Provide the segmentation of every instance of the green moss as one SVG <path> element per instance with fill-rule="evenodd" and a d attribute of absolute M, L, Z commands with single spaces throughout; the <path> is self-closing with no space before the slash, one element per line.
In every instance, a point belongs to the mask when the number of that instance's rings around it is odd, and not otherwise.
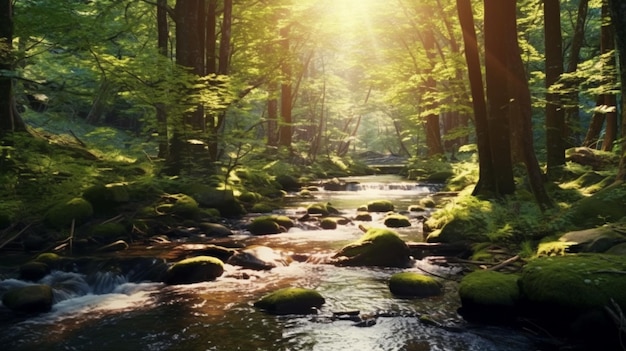
<path fill-rule="evenodd" d="M 420 198 L 419 204 L 423 207 L 428 208 L 432 208 L 436 207 L 436 202 L 430 197 L 426 197 L 421 199 Z"/>
<path fill-rule="evenodd" d="M 411 224 L 409 218 L 403 215 L 397 214 L 389 214 L 391 215 L 387 215 L 384 219 L 384 222 L 385 226 L 392 228 L 404 227 L 408 227 L 412 225 Z"/>
<path fill-rule="evenodd" d="M 254 235 L 270 234 L 274 234 L 279 233 L 288 229 L 294 226 L 293 221 L 289 217 L 280 215 L 270 215 L 266 216 L 261 216 L 254 219 L 246 228 Z"/>
<path fill-rule="evenodd" d="M 252 204 L 256 203 L 262 199 L 262 197 L 259 193 L 246 191 L 246 192 L 241 193 L 238 198 L 239 200 L 240 201 L 245 203 Z"/>
<path fill-rule="evenodd" d="M 566 218 L 572 223 L 580 228 L 587 228 L 602 225 L 608 222 L 615 222 L 626 216 L 626 183 L 602 189 L 593 195 L 582 199 L 575 203 L 566 214 Z"/>
<path fill-rule="evenodd" d="M 213 280 L 222 275 L 224 271 L 224 264 L 219 258 L 208 256 L 198 256 L 186 259 L 185 259 L 176 263 L 169 268 L 166 273 L 165 282 L 168 284 L 188 284 Z"/>
<path fill-rule="evenodd" d="M 469 304 L 495 307 L 500 306 L 506 306 L 511 307 L 517 305 L 520 299 L 520 292 L 518 288 L 519 275 L 508 274 L 492 271 L 481 270 L 467 274 L 462 280 L 459 286 L 459 294 L 462 304 L 467 305 Z"/>
<path fill-rule="evenodd" d="M 315 203 L 308 206 L 307 207 L 307 213 L 313 215 L 318 215 L 327 216 L 331 214 L 336 214 L 340 212 L 334 208 L 331 204 L 327 203 Z"/>
<path fill-rule="evenodd" d="M 427 242 L 431 242 L 454 243 L 467 241 L 474 242 L 483 242 L 488 241 L 488 237 L 486 231 L 487 224 L 479 218 L 470 218 L 466 219 L 456 218 L 444 225 L 440 231 L 430 233 L 427 238 Z"/>
<path fill-rule="evenodd" d="M 52 288 L 47 285 L 32 285 L 12 289 L 8 291 L 3 295 L 2 300 L 3 304 L 10 309 L 16 311 L 30 313 L 49 312 L 52 306 L 53 298 Z"/>
<path fill-rule="evenodd" d="M 325 218 L 323 218 L 320 223 L 321 228 L 326 229 L 336 229 L 338 224 L 336 219 L 335 218 L 327 217 Z"/>
<path fill-rule="evenodd" d="M 371 228 L 363 236 L 353 243 L 345 246 L 336 254 L 333 257 L 339 260 L 338 264 L 362 266 L 375 266 L 404 267 L 408 265 L 410 252 L 408 247 L 404 241 L 392 230 L 381 228 Z"/>
<path fill-rule="evenodd" d="M 394 210 L 394 206 L 392 202 L 388 200 L 374 200 L 376 201 L 372 201 L 367 204 L 367 210 L 370 212 L 387 212 L 392 211 Z"/>
<path fill-rule="evenodd" d="M 424 297 L 440 295 L 442 292 L 442 285 L 435 279 L 429 276 L 412 272 L 402 272 L 392 275 L 389 281 L 389 289 L 394 295 L 403 296 L 407 296 Z"/>
<path fill-rule="evenodd" d="M 263 297 L 258 301 L 254 303 L 255 307 L 263 309 L 271 313 L 283 315 L 286 314 L 304 314 L 314 312 L 314 308 L 320 308 L 326 301 L 320 293 L 314 290 L 302 288 L 288 287 L 273 292 Z"/>
<path fill-rule="evenodd" d="M 88 201 L 83 198 L 74 198 L 66 202 L 57 204 L 48 211 L 45 217 L 46 223 L 58 229 L 65 229 L 70 227 L 73 220 L 74 220 L 76 224 L 82 224 L 93 215 L 93 207 Z"/>
<path fill-rule="evenodd" d="M 372 215 L 368 212 L 364 211 L 360 211 L 356 213 L 355 220 L 360 221 L 372 221 Z"/>
<path fill-rule="evenodd" d="M 253 205 L 250 209 L 251 214 L 252 213 L 267 213 L 272 212 L 275 208 L 276 210 L 276 206 L 273 204 L 263 202 L 261 203 L 257 203 Z"/>
<path fill-rule="evenodd" d="M 537 258 L 531 261 L 524 267 L 520 281 L 520 285 L 524 294 L 529 301 L 547 306 L 564 307 L 571 309 L 601 308 L 610 305 L 610 300 L 614 299 L 622 309 L 626 309 L 626 280 L 621 272 L 626 271 L 626 257 L 620 256 L 595 254 Z"/>
<path fill-rule="evenodd" d="M 62 257 L 55 253 L 51 253 L 47 252 L 49 253 L 42 253 L 38 255 L 35 259 L 35 261 L 42 262 L 50 265 L 53 264 L 61 259 L 61 258 Z"/>
<path fill-rule="evenodd" d="M 114 222 L 109 223 L 99 224 L 92 226 L 90 232 L 91 236 L 100 238 L 106 242 L 110 242 L 115 240 L 121 236 L 128 234 L 126 228 L 123 224 Z"/>

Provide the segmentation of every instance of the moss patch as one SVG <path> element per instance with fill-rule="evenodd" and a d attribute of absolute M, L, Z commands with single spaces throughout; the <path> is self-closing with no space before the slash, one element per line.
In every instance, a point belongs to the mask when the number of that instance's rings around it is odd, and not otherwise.
<path fill-rule="evenodd" d="M 391 228 L 406 227 L 412 226 L 411 225 L 409 218 L 403 215 L 397 214 L 389 214 L 391 215 L 387 215 L 384 219 L 384 225 Z"/>
<path fill-rule="evenodd" d="M 459 286 L 459 295 L 462 305 L 460 312 L 464 318 L 470 320 L 493 321 L 513 320 L 516 316 L 515 311 L 517 310 L 521 297 L 518 285 L 519 276 L 517 275 L 482 270 L 467 274 L 462 280 Z"/>
<path fill-rule="evenodd" d="M 254 303 L 255 307 L 265 310 L 270 313 L 282 315 L 289 314 L 303 314 L 314 313 L 316 308 L 320 308 L 325 302 L 325 300 L 319 292 L 311 289 L 289 287 L 278 290 L 263 297 L 258 301 Z"/>
<path fill-rule="evenodd" d="M 374 200 L 376 201 L 372 201 L 367 204 L 367 210 L 370 212 L 387 212 L 392 211 L 394 210 L 394 206 L 392 202 L 388 200 Z"/>
<path fill-rule="evenodd" d="M 429 276 L 412 272 L 403 272 L 392 275 L 388 283 L 390 291 L 395 295 L 410 297 L 423 297 L 436 296 L 442 294 L 442 285 L 435 279 Z"/>
<path fill-rule="evenodd" d="M 358 240 L 344 247 L 332 257 L 337 259 L 337 263 L 342 265 L 367 266 L 406 267 L 410 260 L 410 250 L 404 241 L 392 230 L 380 228 L 371 228 Z"/>
<path fill-rule="evenodd" d="M 209 256 L 197 256 L 180 261 L 171 266 L 167 271 L 165 277 L 165 282 L 168 284 L 188 284 L 214 280 L 223 274 L 224 270 L 224 264 L 220 259 Z"/>
<path fill-rule="evenodd" d="M 88 201 L 83 198 L 73 198 L 66 202 L 60 203 L 51 208 L 47 213 L 45 217 L 46 223 L 58 229 L 70 228 L 72 221 L 74 220 L 76 224 L 81 224 L 88 220 L 94 213 L 92 205 Z"/>

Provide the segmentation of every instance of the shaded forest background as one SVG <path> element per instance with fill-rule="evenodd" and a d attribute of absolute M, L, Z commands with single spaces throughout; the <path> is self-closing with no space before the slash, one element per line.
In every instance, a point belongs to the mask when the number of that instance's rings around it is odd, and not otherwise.
<path fill-rule="evenodd" d="M 244 1 L 230 0 L 140 1 L 132 0 L 68 1 L 2 0 L 0 101 L 1 173 L 4 193 L 16 195 L 26 187 L 37 195 L 54 186 L 53 195 L 76 193 L 98 181 L 107 166 L 71 167 L 79 149 L 82 158 L 132 165 L 153 176 L 220 176 L 225 183 L 237 168 L 250 167 L 275 176 L 283 173 L 313 177 L 331 177 L 335 168 L 349 175 L 358 155 L 367 152 L 405 156 L 413 169 L 424 168 L 424 160 L 436 162 L 459 159 L 480 163 L 473 194 L 497 197 L 512 194 L 520 183 L 517 165 L 523 163 L 522 177 L 543 209 L 555 206 L 542 184 L 562 178 L 567 148 L 582 146 L 622 155 L 624 127 L 620 128 L 620 73 L 615 43 L 624 42 L 623 27 L 611 21 L 611 13 L 621 13 L 618 1 L 471 1 L 467 0 L 395 1 Z M 69 146 L 72 151 L 63 158 L 48 157 L 51 145 Z M 3 204 L 13 216 L 29 205 L 20 199 Z M 619 183 L 625 174 L 623 165 L 612 174 Z M 132 176 L 114 170 L 119 182 Z"/>

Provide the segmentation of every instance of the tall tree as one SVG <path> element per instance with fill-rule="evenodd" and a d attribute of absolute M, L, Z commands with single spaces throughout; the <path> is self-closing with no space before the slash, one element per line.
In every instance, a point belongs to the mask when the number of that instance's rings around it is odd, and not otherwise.
<path fill-rule="evenodd" d="M 608 3 L 610 13 L 613 27 L 614 27 L 616 36 L 616 47 L 618 52 L 620 72 L 619 72 L 621 83 L 621 100 L 620 104 L 622 126 L 622 139 L 621 156 L 618 173 L 616 179 L 616 183 L 623 183 L 626 179 L 626 17 L 623 15 L 626 14 L 626 2 L 619 0 L 609 0 Z"/>
<path fill-rule="evenodd" d="M 474 115 L 474 121 L 476 132 L 476 140 L 478 148 L 479 160 L 479 179 L 472 194 L 477 195 L 483 193 L 490 192 L 494 190 L 492 186 L 495 182 L 492 160 L 490 150 L 490 146 L 487 117 L 487 109 L 482 75 L 480 58 L 472 8 L 470 0 L 456 0 L 459 19 L 463 34 L 463 38 L 465 50 L 465 54 L 468 70 Z"/>
<path fill-rule="evenodd" d="M 565 144 L 563 139 L 565 132 L 565 117 L 558 94 L 550 92 L 552 85 L 557 82 L 563 72 L 562 36 L 561 31 L 560 8 L 560 0 L 544 0 L 544 30 L 545 52 L 545 68 L 546 76 L 545 83 L 547 88 L 545 113 L 546 113 L 547 172 L 549 177 L 555 177 L 554 173 L 561 169 L 565 164 Z"/>
<path fill-rule="evenodd" d="M 488 130 L 494 182 L 491 186 L 484 184 L 486 191 L 492 190 L 496 196 L 511 194 L 515 191 L 511 154 L 509 116 L 510 101 L 511 97 L 508 89 L 510 73 L 508 66 L 508 48 L 503 39 L 510 40 L 516 36 L 516 0 L 484 0 L 485 17 L 484 21 L 485 41 L 485 66 Z"/>
<path fill-rule="evenodd" d="M 286 26 L 280 29 L 282 47 L 282 51 L 286 58 L 283 62 L 281 67 L 282 71 L 281 96 L 279 130 L 279 138 L 278 142 L 279 146 L 291 147 L 292 141 L 292 98 L 292 63 L 290 59 L 288 59 L 290 51 L 290 42 L 289 38 L 290 30 L 290 26 Z"/>
<path fill-rule="evenodd" d="M 14 29 L 13 14 L 13 0 L 0 0 L 0 137 L 4 136 L 8 133 L 16 131 L 24 131 L 26 128 L 21 118 L 15 108 L 15 104 L 13 86 L 13 76 L 14 68 L 13 49 L 12 45 Z"/>

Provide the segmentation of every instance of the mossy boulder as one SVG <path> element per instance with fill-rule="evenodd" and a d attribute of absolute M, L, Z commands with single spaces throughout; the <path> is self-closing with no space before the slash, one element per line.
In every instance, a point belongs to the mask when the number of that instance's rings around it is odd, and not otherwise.
<path fill-rule="evenodd" d="M 280 215 L 269 215 L 267 216 L 262 216 L 254 218 L 250 224 L 248 224 L 247 228 L 250 233 L 254 235 L 276 234 L 287 231 L 290 228 L 294 226 L 294 222 L 289 217 Z"/>
<path fill-rule="evenodd" d="M 371 221 L 373 220 L 372 216 L 369 212 L 365 211 L 358 211 L 355 216 L 355 220 L 360 221 Z"/>
<path fill-rule="evenodd" d="M 198 223 L 198 226 L 206 236 L 211 237 L 228 237 L 234 233 L 230 229 L 223 225 L 218 223 L 204 222 L 200 222 L 202 223 Z"/>
<path fill-rule="evenodd" d="M 522 269 L 519 285 L 525 304 L 523 311 L 539 325 L 556 331 L 583 337 L 595 338 L 599 335 L 617 335 L 616 327 L 605 312 L 605 308 L 612 307 L 613 300 L 621 310 L 626 310 L 626 280 L 623 275 L 626 270 L 626 257 L 622 256 L 598 254 L 579 254 L 538 258 L 531 261 Z"/>
<path fill-rule="evenodd" d="M 45 222 L 52 227 L 59 229 L 67 229 L 71 226 L 73 219 L 76 224 L 82 224 L 92 217 L 94 213 L 91 203 L 82 197 L 77 197 L 61 203 L 59 203 L 51 208 L 45 215 Z"/>
<path fill-rule="evenodd" d="M 613 224 L 584 230 L 568 232 L 559 238 L 559 242 L 571 243 L 570 247 L 568 247 L 569 251 L 582 252 L 590 252 L 601 253 L 605 252 L 615 245 L 626 242 L 626 235 L 624 234 L 624 225 Z"/>
<path fill-rule="evenodd" d="M 453 177 L 454 176 L 454 172 L 450 171 L 441 171 L 430 174 L 426 179 L 427 182 L 438 183 L 445 183 L 448 179 Z"/>
<path fill-rule="evenodd" d="M 372 212 L 387 212 L 392 211 L 394 210 L 394 206 L 392 202 L 388 200 L 376 200 L 369 202 L 367 205 L 367 211 Z"/>
<path fill-rule="evenodd" d="M 254 213 L 269 213 L 273 211 L 279 207 L 275 204 L 266 202 L 259 202 L 261 203 L 256 203 L 250 207 L 249 212 Z"/>
<path fill-rule="evenodd" d="M 374 266 L 397 267 L 408 267 L 410 260 L 410 251 L 408 246 L 394 231 L 383 228 L 371 228 L 355 242 L 347 245 L 340 249 L 333 257 L 335 264 L 353 266 Z"/>
<path fill-rule="evenodd" d="M 423 206 L 419 205 L 411 205 L 408 207 L 408 211 L 411 212 L 425 212 L 426 210 L 427 209 Z"/>
<path fill-rule="evenodd" d="M 290 175 L 287 175 L 284 174 L 276 176 L 276 182 L 280 184 L 282 190 L 289 191 L 291 192 L 300 190 L 301 185 L 298 180 L 294 177 Z"/>
<path fill-rule="evenodd" d="M 508 274 L 492 271 L 480 270 L 467 274 L 461 281 L 458 291 L 462 306 L 458 312 L 466 319 L 472 321 L 494 322 L 511 321 L 516 318 L 521 296 L 518 286 L 519 276 L 514 274 Z"/>
<path fill-rule="evenodd" d="M 316 215 L 327 216 L 333 214 L 337 214 L 340 212 L 329 203 L 314 203 L 309 205 L 308 205 L 306 210 L 309 215 Z"/>
<path fill-rule="evenodd" d="M 432 277 L 426 275 L 413 272 L 400 272 L 392 275 L 389 280 L 388 285 L 391 292 L 395 295 L 402 297 L 428 297 L 441 295 L 443 291 L 441 283 Z"/>
<path fill-rule="evenodd" d="M 224 263 L 218 258 L 210 256 L 198 256 L 186 259 L 173 264 L 166 272 L 164 280 L 166 284 L 174 285 L 179 284 L 190 284 L 194 283 L 214 280 L 222 275 L 224 271 Z"/>
<path fill-rule="evenodd" d="M 338 225 L 338 223 L 336 219 L 331 217 L 325 217 L 327 218 L 323 218 L 320 222 L 320 226 L 322 229 L 333 230 L 331 229 L 336 229 Z"/>
<path fill-rule="evenodd" d="M 589 166 L 594 170 L 602 170 L 608 167 L 613 167 L 619 163 L 619 156 L 612 152 L 603 151 L 585 147 L 578 147 L 565 150 L 566 160 L 574 162 L 582 165 Z"/>
<path fill-rule="evenodd" d="M 582 199 L 573 204 L 571 208 L 566 213 L 564 217 L 578 228 L 590 228 L 602 225 L 608 222 L 616 222 L 626 216 L 626 182 L 621 184 L 610 186 L 599 191 L 593 195 Z"/>
<path fill-rule="evenodd" d="M 400 214 L 390 214 L 385 217 L 383 221 L 385 226 L 392 228 L 407 227 L 412 226 L 408 217 Z"/>
<path fill-rule="evenodd" d="M 475 218 L 456 218 L 445 224 L 440 230 L 431 232 L 425 240 L 430 243 L 434 242 L 445 243 L 479 242 L 489 241 L 486 232 L 486 225 L 483 220 Z"/>
<path fill-rule="evenodd" d="M 43 262 L 35 261 L 30 261 L 20 266 L 19 271 L 19 276 L 21 280 L 34 281 L 38 281 L 51 272 L 51 269 L 49 265 Z"/>
<path fill-rule="evenodd" d="M 288 287 L 273 292 L 263 297 L 253 304 L 256 307 L 262 309 L 270 313 L 279 315 L 296 314 L 306 314 L 315 313 L 325 302 L 324 297 L 318 292 L 311 289 L 292 287 Z"/>
<path fill-rule="evenodd" d="M 42 313 L 50 311 L 53 303 L 53 297 L 52 288 L 47 285 L 31 285 L 10 289 L 2 296 L 2 303 L 8 308 L 16 312 L 27 313 Z"/>
<path fill-rule="evenodd" d="M 83 198 L 87 199 L 92 205 L 95 213 L 107 214 L 112 213 L 119 204 L 128 202 L 130 199 L 128 188 L 125 183 L 112 183 L 108 184 L 100 184 L 94 185 L 84 190 L 83 194 Z"/>
<path fill-rule="evenodd" d="M 95 238 L 102 243 L 110 243 L 120 238 L 120 237 L 127 236 L 128 232 L 126 227 L 124 224 L 115 222 L 108 222 L 110 223 L 105 223 L 93 225 L 90 229 L 90 235 Z"/>
<path fill-rule="evenodd" d="M 187 194 L 195 199 L 201 207 L 212 208 L 218 209 L 221 215 L 225 217 L 238 217 L 246 212 L 243 206 L 236 198 L 232 190 L 225 190 L 219 189 L 203 184 L 189 184 L 184 189 L 184 193 Z"/>
<path fill-rule="evenodd" d="M 436 207 L 436 203 L 434 199 L 430 197 L 425 197 L 419 200 L 420 207 L 421 206 L 425 208 L 432 208 Z"/>

